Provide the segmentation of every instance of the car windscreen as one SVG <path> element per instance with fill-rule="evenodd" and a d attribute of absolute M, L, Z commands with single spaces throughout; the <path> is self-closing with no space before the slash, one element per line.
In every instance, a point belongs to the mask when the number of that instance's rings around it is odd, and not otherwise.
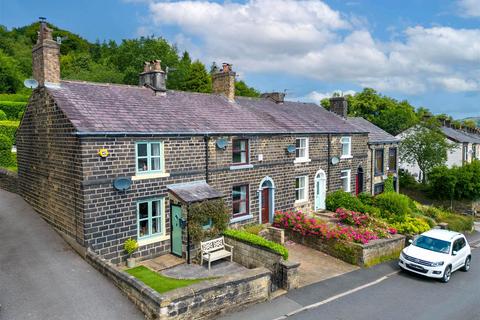
<path fill-rule="evenodd" d="M 450 250 L 450 242 L 429 237 L 425 236 L 419 236 L 413 243 L 413 245 L 428 250 L 436 252 L 448 254 Z"/>

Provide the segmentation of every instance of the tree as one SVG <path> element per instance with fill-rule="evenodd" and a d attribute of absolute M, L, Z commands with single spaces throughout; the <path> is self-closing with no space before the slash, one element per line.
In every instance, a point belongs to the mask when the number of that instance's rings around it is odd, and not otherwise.
<path fill-rule="evenodd" d="M 185 80 L 185 90 L 188 91 L 197 92 L 210 93 L 212 89 L 210 76 L 207 72 L 204 65 L 199 61 L 197 60 L 190 65 L 189 72 Z"/>
<path fill-rule="evenodd" d="M 259 92 L 255 89 L 253 87 L 249 87 L 244 81 L 240 80 L 235 83 L 235 93 L 237 96 L 254 97 L 258 97 L 260 96 L 260 92 Z"/>
<path fill-rule="evenodd" d="M 20 78 L 20 74 L 17 67 L 14 59 L 6 55 L 0 50 L 0 92 L 10 93 L 14 93 L 21 88 L 22 84 Z"/>
<path fill-rule="evenodd" d="M 429 121 L 420 123 L 420 124 L 410 129 L 411 131 L 404 140 L 400 143 L 400 156 L 403 161 L 412 165 L 417 164 L 421 172 L 422 182 L 426 183 L 426 176 L 434 168 L 445 164 L 449 152 L 457 147 L 453 144 L 449 143 L 440 129 L 440 125 L 437 119 L 430 119 Z"/>

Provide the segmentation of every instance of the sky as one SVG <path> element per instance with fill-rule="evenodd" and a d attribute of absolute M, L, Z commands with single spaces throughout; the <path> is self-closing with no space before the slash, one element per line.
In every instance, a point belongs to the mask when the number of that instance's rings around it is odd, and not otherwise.
<path fill-rule="evenodd" d="M 458 118 L 480 115 L 480 0 L 344 0 L 228 0 L 171 1 L 153 0 L 0 0 L 0 23 L 8 28 L 19 27 L 36 21 L 42 15 L 58 27 L 74 32 L 91 41 L 116 40 L 151 35 L 162 36 L 183 50 L 188 50 L 193 58 L 199 59 L 208 66 L 214 61 L 232 63 L 238 77 L 263 92 L 286 90 L 287 99 L 316 102 L 338 91 L 347 94 L 361 91 L 365 87 L 371 87 L 384 94 L 400 100 L 406 99 L 415 106 L 427 107 L 435 113 L 446 113 Z"/>

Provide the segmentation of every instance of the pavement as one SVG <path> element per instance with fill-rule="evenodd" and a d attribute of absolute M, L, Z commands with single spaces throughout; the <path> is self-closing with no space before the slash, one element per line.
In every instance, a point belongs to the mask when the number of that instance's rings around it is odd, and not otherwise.
<path fill-rule="evenodd" d="M 105 277 L 83 260 L 20 196 L 0 189 L 0 319 L 5 320 L 16 319 L 42 320 L 69 319 L 79 320 L 96 319 L 144 319 L 144 315 Z"/>
<path fill-rule="evenodd" d="M 219 318 L 223 320 L 236 320 L 249 319 L 262 320 L 297 319 L 301 320 L 316 319 L 361 320 L 365 319 L 378 320 L 388 319 L 392 320 L 417 319 L 426 320 L 437 319 L 476 320 L 480 319 L 480 308 L 478 308 L 478 285 L 480 281 L 480 249 L 473 249 L 472 268 L 468 273 L 456 271 L 447 285 L 436 280 L 425 278 L 404 272 L 400 272 L 397 261 L 381 264 L 368 269 L 360 269 L 291 291 L 286 294 L 275 299 Z M 480 224 L 476 224 L 477 232 L 466 236 L 473 247 L 480 246 Z"/>

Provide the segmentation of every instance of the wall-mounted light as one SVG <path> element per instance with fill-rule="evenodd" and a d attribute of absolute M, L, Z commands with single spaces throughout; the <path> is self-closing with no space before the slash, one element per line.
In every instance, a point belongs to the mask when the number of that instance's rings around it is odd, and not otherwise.
<path fill-rule="evenodd" d="M 98 150 L 98 155 L 103 158 L 105 158 L 109 156 L 109 151 L 107 149 L 103 148 Z"/>

